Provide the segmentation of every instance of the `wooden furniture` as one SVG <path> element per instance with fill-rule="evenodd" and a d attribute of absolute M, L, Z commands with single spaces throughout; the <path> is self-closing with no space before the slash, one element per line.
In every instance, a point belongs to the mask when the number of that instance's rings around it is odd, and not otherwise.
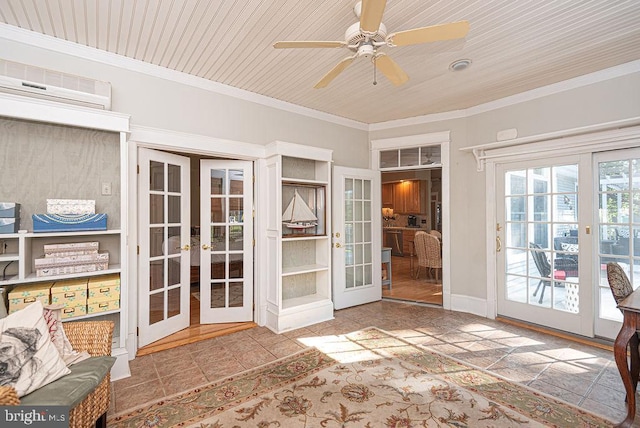
<path fill-rule="evenodd" d="M 421 184 L 419 180 L 407 180 L 398 183 L 394 183 L 393 194 L 393 208 L 395 212 L 405 214 L 419 214 L 427 211 L 422 209 Z"/>
<path fill-rule="evenodd" d="M 394 189 L 395 183 L 385 183 L 381 185 L 381 193 L 382 201 L 381 199 L 382 207 L 389 208 L 394 208 Z"/>
<path fill-rule="evenodd" d="M 415 254 L 414 239 L 416 232 L 416 230 L 407 229 L 403 229 L 402 233 L 403 237 L 403 256 L 407 256 L 411 257 Z"/>
<path fill-rule="evenodd" d="M 391 247 L 382 247 L 381 256 L 381 262 L 386 264 L 386 278 L 383 278 L 382 282 L 382 286 L 388 285 L 390 291 L 392 287 L 392 275 L 391 252 Z"/>
<path fill-rule="evenodd" d="M 617 426 L 624 427 L 631 427 L 634 423 L 636 411 L 636 391 L 640 369 L 640 362 L 639 341 L 637 332 L 640 327 L 640 289 L 637 289 L 618 304 L 618 308 L 623 312 L 623 324 L 619 333 L 614 343 L 614 354 L 616 363 L 626 391 L 627 411 L 627 417 Z M 628 361 L 627 352 L 630 354 L 630 361 Z"/>
<path fill-rule="evenodd" d="M 112 339 L 114 323 L 107 321 L 87 321 L 65 323 L 64 330 L 75 351 L 87 351 L 92 357 L 105 356 L 111 355 Z M 107 369 L 106 374 L 95 389 L 91 392 L 78 404 L 69 411 L 69 428 L 106 427 L 106 417 L 111 396 L 110 387 L 110 374 Z M 0 386 L 0 406 L 20 405 L 21 402 L 13 388 L 8 386 Z M 55 383 L 65 383 L 65 375 L 63 377 L 43 387 L 55 391 L 60 388 Z M 30 402 L 29 394 L 21 398 L 25 405 L 49 405 L 52 403 L 40 403 Z M 55 397 L 51 394 L 47 395 L 57 403 L 60 397 Z M 85 374 L 86 379 L 92 377 Z M 73 376 L 73 371 L 72 373 L 66 376 Z"/>
<path fill-rule="evenodd" d="M 270 203 L 266 211 L 268 251 L 266 257 L 266 266 L 268 282 L 266 326 L 274 332 L 279 333 L 333 319 L 333 305 L 331 290 L 330 262 L 331 258 L 330 217 L 330 180 L 332 151 L 276 141 L 267 146 L 266 173 Z M 288 213 L 291 201 L 297 194 L 318 219 L 307 223 L 318 225 L 303 229 L 296 229 L 296 225 L 284 220 L 283 213 Z"/>

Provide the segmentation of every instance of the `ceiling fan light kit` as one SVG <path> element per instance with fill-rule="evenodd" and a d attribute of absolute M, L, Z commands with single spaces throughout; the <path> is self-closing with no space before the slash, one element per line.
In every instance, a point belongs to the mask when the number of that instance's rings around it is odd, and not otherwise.
<path fill-rule="evenodd" d="M 378 49 L 382 47 L 406 46 L 439 41 L 464 38 L 469 30 L 469 21 L 462 21 L 419 28 L 393 33 L 388 35 L 386 27 L 381 21 L 386 7 L 386 0 L 364 0 L 356 3 L 353 10 L 359 21 L 348 27 L 345 33 L 345 41 L 282 41 L 274 43 L 274 48 L 278 49 L 287 48 L 330 48 L 347 47 L 353 54 L 340 62 L 313 87 L 317 89 L 325 87 L 351 64 L 358 57 L 372 58 L 375 67 L 390 81 L 397 86 L 407 83 L 409 77 L 393 59 Z M 470 64 L 471 60 L 464 60 L 469 62 L 463 68 Z"/>

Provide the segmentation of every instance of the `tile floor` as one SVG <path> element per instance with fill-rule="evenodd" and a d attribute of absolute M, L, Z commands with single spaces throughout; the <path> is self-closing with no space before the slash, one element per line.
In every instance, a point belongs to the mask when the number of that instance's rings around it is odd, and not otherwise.
<path fill-rule="evenodd" d="M 110 415 L 122 412 L 153 400 L 159 399 L 274 360 L 293 353 L 305 347 L 305 339 L 340 334 L 374 326 L 514 380 L 617 421 L 622 420 L 625 414 L 624 390 L 614 361 L 612 352 L 465 313 L 447 311 L 439 308 L 387 301 L 383 301 L 336 311 L 334 320 L 314 325 L 278 335 L 262 326 L 137 358 L 130 362 L 132 377 L 113 382 Z"/>

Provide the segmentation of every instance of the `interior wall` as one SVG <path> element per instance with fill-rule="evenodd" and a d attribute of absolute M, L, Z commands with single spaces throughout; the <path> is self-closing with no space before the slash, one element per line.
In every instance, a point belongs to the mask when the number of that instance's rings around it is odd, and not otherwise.
<path fill-rule="evenodd" d="M 486 299 L 487 258 L 486 247 L 486 171 L 478 172 L 474 156 L 468 152 L 461 152 L 462 148 L 496 141 L 497 132 L 504 129 L 518 128 L 518 138 L 640 116 L 640 72 L 550 95 L 502 108 L 458 119 L 399 127 L 371 132 L 369 136 L 372 140 L 451 130 L 450 162 L 451 285 L 452 294 Z"/>
<path fill-rule="evenodd" d="M 0 118 L 0 201 L 21 203 L 20 229 L 33 231 L 32 214 L 47 213 L 47 199 L 83 199 L 96 201 L 96 213 L 106 213 L 108 229 L 120 229 L 120 137 L 117 133 L 47 124 L 11 119 Z M 111 195 L 102 195 L 101 183 L 109 183 L 111 187 Z"/>
<path fill-rule="evenodd" d="M 121 68 L 107 63 L 74 56 L 16 41 L 0 38 L 0 50 L 4 59 L 105 81 L 112 83 L 112 110 L 131 115 L 131 125 L 149 127 L 263 145 L 277 140 L 319 147 L 333 150 L 333 159 L 336 165 L 360 168 L 367 168 L 369 163 L 368 132 L 267 106 L 142 73 Z"/>

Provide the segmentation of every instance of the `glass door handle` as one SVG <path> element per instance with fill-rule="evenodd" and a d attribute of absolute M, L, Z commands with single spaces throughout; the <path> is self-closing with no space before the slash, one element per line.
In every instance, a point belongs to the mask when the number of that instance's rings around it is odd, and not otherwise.
<path fill-rule="evenodd" d="M 499 236 L 497 236 L 496 239 L 496 252 L 500 252 L 502 248 L 502 245 L 501 240 Z"/>

